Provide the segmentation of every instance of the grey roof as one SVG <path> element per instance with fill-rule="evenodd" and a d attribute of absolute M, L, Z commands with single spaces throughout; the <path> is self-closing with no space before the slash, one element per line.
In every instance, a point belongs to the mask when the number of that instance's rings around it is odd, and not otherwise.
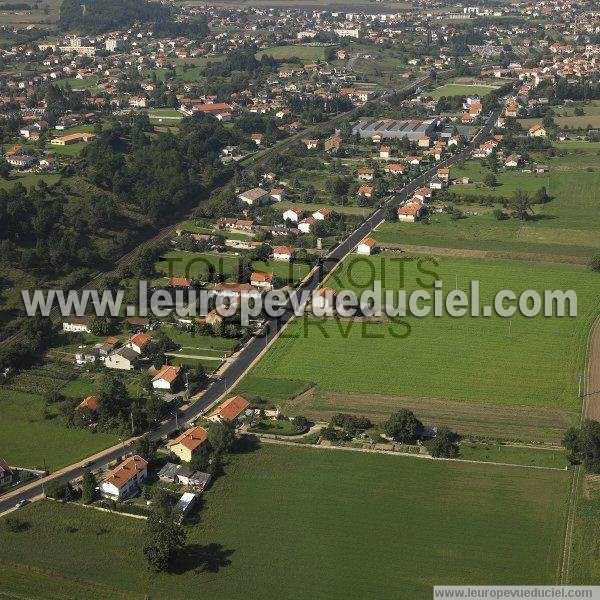
<path fill-rule="evenodd" d="M 253 188 L 239 195 L 250 200 L 255 200 L 269 193 L 265 190 L 261 188 Z"/>
<path fill-rule="evenodd" d="M 158 477 L 161 479 L 169 479 L 173 480 L 177 474 L 182 468 L 182 466 L 178 464 L 168 462 L 162 467 L 158 473 Z"/>
<path fill-rule="evenodd" d="M 378 119 L 376 120 L 362 120 L 355 124 L 353 131 L 354 134 L 358 133 L 362 137 L 371 137 L 375 135 L 379 135 L 384 139 L 399 139 L 405 137 L 414 140 L 431 132 L 434 128 L 437 121 L 436 119 L 429 119 L 425 121 L 410 120 Z"/>
<path fill-rule="evenodd" d="M 125 359 L 133 362 L 139 359 L 139 354 L 132 349 L 127 347 L 123 347 L 113 352 L 113 354 L 119 355 Z"/>

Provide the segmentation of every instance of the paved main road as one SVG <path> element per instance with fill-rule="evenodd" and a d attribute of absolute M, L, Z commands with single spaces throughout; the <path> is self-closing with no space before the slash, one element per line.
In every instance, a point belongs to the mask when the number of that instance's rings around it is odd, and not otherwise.
<path fill-rule="evenodd" d="M 305 290 L 312 292 L 316 291 L 323 280 L 349 252 L 385 218 L 386 211 L 390 206 L 395 207 L 430 179 L 440 167 L 446 167 L 468 156 L 473 148 L 489 135 L 501 111 L 499 107 L 490 116 L 484 126 L 471 142 L 459 152 L 438 163 L 426 172 L 414 179 L 395 195 L 391 197 L 364 221 L 345 239 L 325 256 L 319 268 L 313 270 L 311 276 L 295 291 L 298 295 Z M 152 439 L 160 439 L 174 430 L 177 424 L 181 425 L 196 418 L 211 405 L 233 388 L 237 380 L 248 370 L 271 341 L 277 337 L 282 328 L 294 315 L 293 310 L 289 309 L 281 317 L 269 319 L 263 336 L 253 337 L 239 353 L 234 357 L 218 379 L 213 381 L 205 393 L 187 408 L 171 418 L 149 433 Z M 0 514 L 14 506 L 17 501 L 34 499 L 42 496 L 45 487 L 51 482 L 65 482 L 81 477 L 86 470 L 107 465 L 125 455 L 134 440 L 125 441 L 120 445 L 104 451 L 79 463 L 73 464 L 6 495 L 0 502 Z"/>

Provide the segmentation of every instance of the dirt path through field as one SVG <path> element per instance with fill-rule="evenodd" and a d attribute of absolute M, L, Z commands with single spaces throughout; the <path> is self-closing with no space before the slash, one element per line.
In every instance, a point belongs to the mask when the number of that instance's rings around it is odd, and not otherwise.
<path fill-rule="evenodd" d="M 586 380 L 585 416 L 590 419 L 600 421 L 600 317 L 594 324 L 590 336 L 587 365 Z"/>
<path fill-rule="evenodd" d="M 517 260 L 526 260 L 538 262 L 556 263 L 577 264 L 585 265 L 587 261 L 585 257 L 562 255 L 553 255 L 523 252 L 498 251 L 475 249 L 443 247 L 380 242 L 379 245 L 383 250 L 390 249 L 399 249 L 409 252 L 424 254 L 482 259 L 487 258 L 494 259 Z"/>

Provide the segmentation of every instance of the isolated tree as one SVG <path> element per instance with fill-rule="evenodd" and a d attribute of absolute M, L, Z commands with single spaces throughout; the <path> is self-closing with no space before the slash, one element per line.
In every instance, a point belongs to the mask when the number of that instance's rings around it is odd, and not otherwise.
<path fill-rule="evenodd" d="M 573 427 L 567 430 L 563 439 L 563 444 L 569 452 L 572 459 L 580 461 L 583 463 L 587 472 L 596 474 L 600 473 L 600 421 L 585 420 L 579 427 Z"/>
<path fill-rule="evenodd" d="M 516 190 L 510 201 L 510 206 L 519 220 L 525 220 L 527 219 L 532 208 L 532 200 L 530 194 L 522 190 Z"/>
<path fill-rule="evenodd" d="M 425 444 L 429 452 L 433 457 L 437 458 L 441 457 L 446 458 L 456 458 L 459 454 L 459 448 L 457 443 L 461 436 L 451 431 L 447 426 L 443 426 L 438 429 L 436 436 L 430 440 Z"/>
<path fill-rule="evenodd" d="M 93 335 L 100 336 L 108 335 L 110 333 L 111 325 L 110 320 L 108 317 L 93 315 L 88 319 L 88 327 L 90 331 Z"/>
<path fill-rule="evenodd" d="M 547 203 L 550 199 L 545 186 L 541 186 L 535 193 L 533 198 L 533 202 L 536 204 L 542 204 Z"/>
<path fill-rule="evenodd" d="M 415 416 L 413 412 L 407 409 L 403 409 L 392 414 L 384 424 L 384 428 L 387 434 L 395 440 L 401 443 L 413 443 L 422 436 L 423 428 L 423 423 Z"/>
<path fill-rule="evenodd" d="M 297 429 L 302 431 L 306 430 L 309 426 L 309 422 L 307 418 L 299 415 L 294 418 L 293 417 L 292 423 Z"/>
<path fill-rule="evenodd" d="M 496 176 L 492 173 L 490 173 L 485 176 L 484 180 L 484 184 L 488 187 L 492 188 L 496 186 L 497 184 L 497 180 Z"/>
<path fill-rule="evenodd" d="M 82 481 L 82 502 L 86 504 L 90 504 L 97 499 L 98 495 L 97 486 L 97 481 L 95 475 L 90 471 L 86 471 L 83 476 Z"/>
<path fill-rule="evenodd" d="M 588 264 L 591 270 L 596 272 L 600 272 L 600 254 L 596 254 L 589 260 Z"/>
<path fill-rule="evenodd" d="M 168 570 L 177 554 L 184 546 L 186 539 L 186 533 L 175 520 L 171 514 L 167 517 L 154 513 L 148 517 L 144 534 L 144 540 L 143 553 L 147 561 L 149 569 L 156 572 L 162 572 Z"/>
<path fill-rule="evenodd" d="M 152 489 L 151 505 L 152 503 L 153 513 L 163 519 L 167 519 L 172 515 L 173 509 L 173 503 L 172 498 L 168 491 L 161 487 L 156 487 Z"/>

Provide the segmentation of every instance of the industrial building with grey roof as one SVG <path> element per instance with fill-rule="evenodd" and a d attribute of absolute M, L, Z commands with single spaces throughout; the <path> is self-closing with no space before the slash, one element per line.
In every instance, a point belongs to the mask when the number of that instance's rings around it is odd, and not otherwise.
<path fill-rule="evenodd" d="M 411 141 L 416 141 L 420 138 L 430 134 L 434 131 L 438 124 L 438 119 L 434 118 L 423 121 L 417 120 L 399 120 L 389 119 L 367 120 L 361 120 L 354 124 L 352 131 L 354 135 L 359 134 L 361 138 L 372 138 L 377 135 L 382 139 L 401 139 L 406 138 Z"/>

